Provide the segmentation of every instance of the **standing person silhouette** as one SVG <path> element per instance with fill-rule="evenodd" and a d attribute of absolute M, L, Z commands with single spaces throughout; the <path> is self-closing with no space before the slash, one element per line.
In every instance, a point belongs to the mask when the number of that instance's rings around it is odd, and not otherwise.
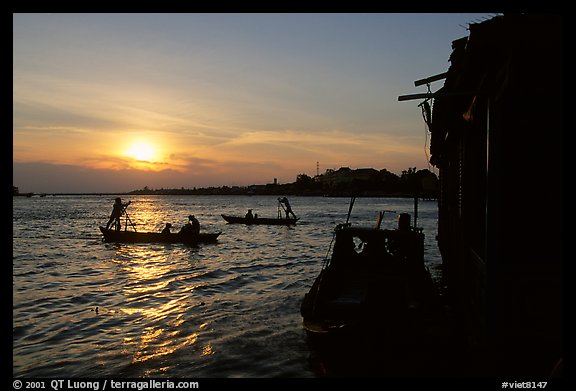
<path fill-rule="evenodd" d="M 117 197 L 115 200 L 111 214 L 106 226 L 107 231 L 112 223 L 114 223 L 115 230 L 119 232 L 121 225 L 120 218 L 124 210 L 132 201 L 128 201 L 128 203 L 122 203 L 121 198 Z"/>
<path fill-rule="evenodd" d="M 285 205 L 286 218 L 288 219 L 291 213 L 294 219 L 297 219 L 296 215 L 294 213 L 291 208 L 290 204 L 286 196 L 281 198 L 277 198 L 280 203 Z"/>

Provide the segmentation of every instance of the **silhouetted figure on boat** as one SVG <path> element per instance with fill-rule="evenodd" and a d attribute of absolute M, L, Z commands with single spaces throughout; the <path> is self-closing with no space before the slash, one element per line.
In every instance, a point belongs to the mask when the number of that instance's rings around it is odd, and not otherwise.
<path fill-rule="evenodd" d="M 125 209 L 132 201 L 128 201 L 128 203 L 122 203 L 121 198 L 117 197 L 115 200 L 111 214 L 106 226 L 106 230 L 108 230 L 111 224 L 114 223 L 115 228 L 118 232 L 121 226 L 120 219 Z"/>
<path fill-rule="evenodd" d="M 289 219 L 291 214 L 294 219 L 297 219 L 296 215 L 294 213 L 291 208 L 291 206 L 286 196 L 281 198 L 277 198 L 279 203 L 284 205 L 285 208 L 286 218 Z"/>
<path fill-rule="evenodd" d="M 188 216 L 189 222 L 183 226 L 179 232 L 180 233 L 191 233 L 198 234 L 200 231 L 200 224 L 198 220 L 196 219 L 194 215 L 190 215 Z"/>
<path fill-rule="evenodd" d="M 171 228 L 171 224 L 170 223 L 166 223 L 166 224 L 165 228 L 160 232 L 163 234 L 169 234 L 171 233 L 170 228 Z"/>
<path fill-rule="evenodd" d="M 252 213 L 252 209 L 249 209 L 245 216 L 246 219 L 253 219 L 254 217 L 254 215 Z"/>

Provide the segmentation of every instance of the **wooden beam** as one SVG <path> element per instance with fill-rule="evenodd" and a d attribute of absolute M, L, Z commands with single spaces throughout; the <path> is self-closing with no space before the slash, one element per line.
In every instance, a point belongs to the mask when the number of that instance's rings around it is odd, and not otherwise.
<path fill-rule="evenodd" d="M 436 94 L 432 93 L 422 93 L 418 94 L 404 95 L 398 97 L 398 101 L 403 101 L 419 99 L 430 99 L 436 97 Z"/>
<path fill-rule="evenodd" d="M 443 72 L 445 73 L 438 74 L 424 79 L 416 80 L 414 83 L 416 87 L 421 85 L 428 84 L 432 82 L 444 79 L 447 77 L 447 72 Z"/>
<path fill-rule="evenodd" d="M 419 99 L 431 99 L 439 97 L 458 96 L 468 96 L 479 95 L 475 92 L 436 92 L 434 93 L 422 93 L 418 94 L 402 95 L 398 97 L 398 101 L 403 101 Z"/>

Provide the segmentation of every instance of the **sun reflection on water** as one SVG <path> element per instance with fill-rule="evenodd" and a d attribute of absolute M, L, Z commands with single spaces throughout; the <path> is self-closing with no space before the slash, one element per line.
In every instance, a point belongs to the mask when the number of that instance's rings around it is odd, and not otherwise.
<path fill-rule="evenodd" d="M 202 350 L 201 356 L 207 356 L 212 355 L 216 352 L 214 352 L 211 345 L 206 345 Z"/>
<path fill-rule="evenodd" d="M 136 316 L 135 325 L 152 325 L 139 330 L 135 328 L 131 336 L 126 336 L 123 340 L 123 353 L 132 357 L 132 363 L 140 363 L 161 357 L 170 355 L 183 348 L 194 345 L 197 341 L 199 336 L 199 331 L 206 327 L 207 323 L 200 324 L 199 330 L 187 330 L 185 313 L 191 305 L 193 286 L 178 281 L 190 278 L 189 274 L 181 274 L 181 266 L 174 259 L 181 261 L 181 257 L 173 257 L 164 245 L 160 250 L 152 246 L 129 245 L 119 247 L 116 253 L 115 262 L 119 263 L 124 282 L 122 291 L 125 298 L 122 305 L 118 311 L 129 316 Z M 201 355 L 205 356 L 213 354 L 211 344 L 201 348 Z"/>
<path fill-rule="evenodd" d="M 163 335 L 165 330 L 161 329 L 154 330 L 153 328 L 149 328 L 141 338 L 138 344 L 137 349 L 133 356 L 133 363 L 143 362 L 152 359 L 172 354 L 176 351 L 190 345 L 193 345 L 197 340 L 199 334 L 195 333 L 183 338 L 175 338 L 179 331 L 177 331 Z"/>

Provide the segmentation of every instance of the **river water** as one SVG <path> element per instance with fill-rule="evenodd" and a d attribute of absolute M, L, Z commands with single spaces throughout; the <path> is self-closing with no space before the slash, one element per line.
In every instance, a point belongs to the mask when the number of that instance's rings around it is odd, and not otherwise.
<path fill-rule="evenodd" d="M 346 221 L 351 199 L 323 197 L 290 197 L 292 208 L 300 219 L 296 226 L 249 226 L 226 223 L 219 214 L 243 215 L 250 208 L 261 217 L 276 217 L 278 212 L 277 196 L 125 196 L 133 203 L 127 208 L 130 229 L 134 225 L 138 231 L 160 231 L 168 221 L 176 232 L 194 213 L 205 232 L 222 232 L 217 243 L 193 247 L 177 244 L 111 244 L 103 242 L 98 226 L 106 224 L 114 201 L 114 196 L 58 196 L 13 197 L 13 373 L 14 377 L 235 378 L 310 378 L 322 375 L 312 362 L 299 311 L 301 300 L 318 274 L 329 249 L 335 225 Z M 350 219 L 351 224 L 374 225 L 379 210 L 414 213 L 414 200 L 399 198 L 357 198 Z M 426 235 L 425 260 L 435 280 L 440 282 L 441 262 L 435 239 L 437 224 L 437 202 L 420 201 L 417 223 Z M 383 228 L 396 228 L 396 214 L 386 212 Z"/>

